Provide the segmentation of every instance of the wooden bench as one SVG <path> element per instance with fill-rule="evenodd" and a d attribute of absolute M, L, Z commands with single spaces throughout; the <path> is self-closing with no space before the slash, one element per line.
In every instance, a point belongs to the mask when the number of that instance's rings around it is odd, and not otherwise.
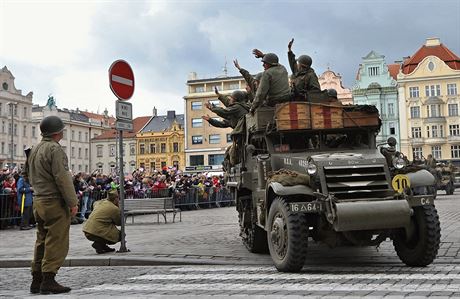
<path fill-rule="evenodd" d="M 167 223 L 166 213 L 173 213 L 173 223 L 175 222 L 175 218 L 177 213 L 179 213 L 179 220 L 181 223 L 181 210 L 175 207 L 174 200 L 172 197 L 163 197 L 161 198 L 153 198 L 131 199 L 124 199 L 124 206 L 125 222 L 130 215 L 132 219 L 132 223 L 134 223 L 134 216 L 138 215 L 157 214 L 157 222 L 159 223 L 159 217 L 161 214 L 164 218 L 165 223 Z"/>

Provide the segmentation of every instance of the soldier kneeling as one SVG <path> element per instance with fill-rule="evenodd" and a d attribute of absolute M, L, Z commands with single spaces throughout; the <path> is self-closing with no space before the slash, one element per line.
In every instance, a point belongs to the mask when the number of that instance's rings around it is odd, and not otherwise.
<path fill-rule="evenodd" d="M 99 254 L 116 251 L 115 249 L 108 246 L 107 244 L 114 244 L 121 241 L 121 233 L 117 226 L 121 225 L 121 218 L 119 204 L 118 192 L 114 190 L 108 193 L 108 198 L 94 202 L 94 208 L 83 228 L 83 231 L 87 239 L 94 242 L 92 246 L 96 251 Z"/>

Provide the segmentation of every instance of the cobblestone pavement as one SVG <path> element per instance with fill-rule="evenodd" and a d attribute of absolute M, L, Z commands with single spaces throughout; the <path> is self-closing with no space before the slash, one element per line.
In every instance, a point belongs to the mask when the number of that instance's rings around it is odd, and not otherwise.
<path fill-rule="evenodd" d="M 311 298 L 354 298 L 358 297 L 381 298 L 423 298 L 427 297 L 444 298 L 460 298 L 460 265 L 434 265 L 423 268 L 411 268 L 403 266 L 377 266 L 315 266 L 305 267 L 302 273 L 280 273 L 270 266 L 170 266 L 148 267 L 72 267 L 62 269 L 58 276 L 58 281 L 73 288 L 71 293 L 58 297 L 81 297 L 100 298 L 112 297 L 135 298 L 141 297 L 156 298 L 200 298 L 209 296 L 218 297 L 261 297 L 278 298 L 307 296 Z M 0 297 L 21 298 L 33 297 L 28 292 L 30 276 L 28 269 L 22 268 L 0 269 Z"/>

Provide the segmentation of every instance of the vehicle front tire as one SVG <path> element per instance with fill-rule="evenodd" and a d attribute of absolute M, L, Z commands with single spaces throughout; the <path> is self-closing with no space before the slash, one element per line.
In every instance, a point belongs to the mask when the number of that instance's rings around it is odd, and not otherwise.
<path fill-rule="evenodd" d="M 401 261 L 410 266 L 415 266 L 422 267 L 431 264 L 436 257 L 439 249 L 441 232 L 439 218 L 437 211 L 433 205 L 414 207 L 414 214 L 411 219 L 410 236 L 407 236 L 406 230 L 402 229 L 397 231 L 393 239 L 393 244 L 396 252 Z"/>
<path fill-rule="evenodd" d="M 267 237 L 270 254 L 276 268 L 282 272 L 299 272 L 303 267 L 307 255 L 308 235 L 308 229 L 306 215 L 302 213 L 295 213 L 290 211 L 288 203 L 281 197 L 276 197 L 271 205 L 268 218 L 268 226 Z"/>

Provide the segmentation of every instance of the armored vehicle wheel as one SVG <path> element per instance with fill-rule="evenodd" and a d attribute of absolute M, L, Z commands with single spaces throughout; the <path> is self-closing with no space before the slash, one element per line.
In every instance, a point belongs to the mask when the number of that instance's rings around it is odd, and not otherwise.
<path fill-rule="evenodd" d="M 256 217 L 255 212 L 253 207 L 251 210 L 251 224 L 247 227 L 243 228 L 247 236 L 243 238 L 243 242 L 248 250 L 253 253 L 268 253 L 267 233 L 260 227 L 256 223 Z"/>
<path fill-rule="evenodd" d="M 394 247 L 399 258 L 408 266 L 426 266 L 432 263 L 435 258 L 436 258 L 440 243 L 440 224 L 438 215 L 434 205 L 415 207 L 410 226 L 410 234 L 408 237 L 404 229 L 399 230 L 393 240 Z"/>
<path fill-rule="evenodd" d="M 282 272 L 299 272 L 303 266 L 307 255 L 308 233 L 308 229 L 306 216 L 301 213 L 294 213 L 289 210 L 289 206 L 281 196 L 274 199 L 270 209 L 268 219 L 268 228 L 267 235 L 270 254 L 276 268 Z"/>

